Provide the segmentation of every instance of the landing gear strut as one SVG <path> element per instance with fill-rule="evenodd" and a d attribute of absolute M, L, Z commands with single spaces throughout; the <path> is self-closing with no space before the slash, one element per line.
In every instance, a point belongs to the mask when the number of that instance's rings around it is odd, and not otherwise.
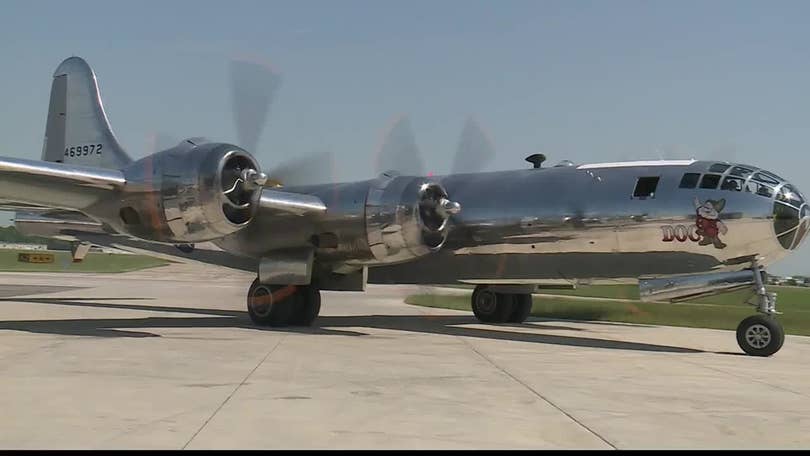
<path fill-rule="evenodd" d="M 762 272 L 755 261 L 753 267 L 755 281 L 754 288 L 757 296 L 756 309 L 763 315 L 753 315 L 743 320 L 737 327 L 736 335 L 738 344 L 743 351 L 752 356 L 770 356 L 780 350 L 784 342 L 784 329 L 774 316 L 778 314 L 776 310 L 776 294 L 767 292 L 762 279 L 763 271 Z"/>
<path fill-rule="evenodd" d="M 311 286 L 279 285 L 267 285 L 261 284 L 258 278 L 253 281 L 249 289 L 247 299 L 247 310 L 252 321 L 257 325 L 278 327 L 290 325 L 301 326 L 311 326 L 317 317 L 321 306 L 319 290 L 315 287 Z"/>
<path fill-rule="evenodd" d="M 471 304 L 473 312 L 478 320 L 483 323 L 523 323 L 528 317 L 530 313 L 532 305 L 532 298 L 531 294 L 525 293 L 504 293 L 496 292 L 491 288 L 485 285 L 478 285 L 473 292 L 471 300 Z"/>

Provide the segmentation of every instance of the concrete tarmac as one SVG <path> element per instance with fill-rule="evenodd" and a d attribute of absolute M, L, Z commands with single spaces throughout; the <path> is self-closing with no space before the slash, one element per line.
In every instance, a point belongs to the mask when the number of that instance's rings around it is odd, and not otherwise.
<path fill-rule="evenodd" d="M 788 336 L 784 348 L 770 359 L 742 355 L 732 332 L 605 323 L 535 320 L 523 325 L 480 325 L 470 313 L 405 305 L 402 298 L 423 288 L 410 286 L 370 286 L 367 293 L 324 292 L 321 316 L 313 328 L 264 329 L 252 325 L 245 311 L 245 294 L 252 275 L 189 263 L 123 274 L 0 273 L 0 449 L 217 449 L 240 448 L 327 449 L 662 448 L 810 448 L 810 338 Z"/>

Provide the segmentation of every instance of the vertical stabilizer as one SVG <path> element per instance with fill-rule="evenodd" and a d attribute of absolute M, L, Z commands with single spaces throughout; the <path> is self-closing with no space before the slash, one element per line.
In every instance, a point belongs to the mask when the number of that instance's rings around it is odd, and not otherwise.
<path fill-rule="evenodd" d="M 102 105 L 95 74 L 86 61 L 78 57 L 70 57 L 62 62 L 54 73 L 42 156 L 42 160 L 47 161 L 115 169 L 121 169 L 132 161 L 120 145 L 112 131 Z"/>

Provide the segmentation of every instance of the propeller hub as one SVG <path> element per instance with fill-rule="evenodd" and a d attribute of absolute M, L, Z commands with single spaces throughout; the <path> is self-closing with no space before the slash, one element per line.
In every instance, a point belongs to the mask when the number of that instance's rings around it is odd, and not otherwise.
<path fill-rule="evenodd" d="M 442 215 L 446 217 L 457 214 L 461 211 L 461 207 L 460 203 L 450 200 L 446 198 L 442 198 L 437 206 L 437 211 Z"/>
<path fill-rule="evenodd" d="M 264 173 L 251 168 L 247 168 L 242 171 L 240 178 L 244 181 L 246 189 L 253 189 L 261 187 L 267 182 L 268 178 L 267 174 Z"/>

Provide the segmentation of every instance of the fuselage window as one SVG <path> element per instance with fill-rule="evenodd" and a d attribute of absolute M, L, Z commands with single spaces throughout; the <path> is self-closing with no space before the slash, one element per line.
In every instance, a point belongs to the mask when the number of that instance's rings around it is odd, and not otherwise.
<path fill-rule="evenodd" d="M 712 173 L 722 173 L 726 171 L 730 166 L 731 165 L 726 164 L 716 163 L 710 166 L 708 171 Z"/>
<path fill-rule="evenodd" d="M 721 176 L 714 174 L 705 174 L 702 179 L 700 184 L 700 188 L 707 189 L 716 189 L 720 181 Z"/>
<path fill-rule="evenodd" d="M 690 189 L 696 187 L 700 177 L 700 173 L 685 173 L 682 178 L 680 182 L 679 188 L 685 188 Z"/>
<path fill-rule="evenodd" d="M 657 176 L 653 177 L 642 177 L 638 178 L 633 195 L 633 197 L 639 198 L 654 197 L 657 186 L 660 178 Z"/>
<path fill-rule="evenodd" d="M 745 183 L 744 179 L 729 176 L 724 179 L 720 189 L 724 190 L 737 191 L 742 191 L 744 183 Z"/>

